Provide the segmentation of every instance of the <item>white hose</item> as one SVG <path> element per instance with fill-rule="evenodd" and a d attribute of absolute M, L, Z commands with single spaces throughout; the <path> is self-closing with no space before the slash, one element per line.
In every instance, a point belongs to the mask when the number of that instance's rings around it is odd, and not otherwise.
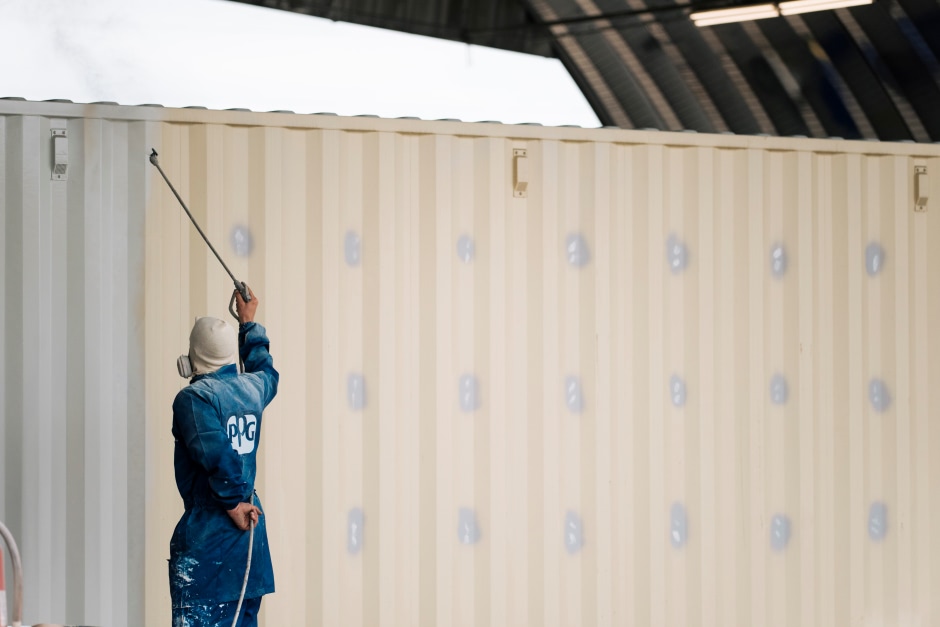
<path fill-rule="evenodd" d="M 251 565 L 253 546 L 253 537 L 255 528 L 255 524 L 249 515 L 250 532 L 248 552 L 246 568 L 242 586 L 237 606 L 235 615 L 233 620 L 232 627 L 237 627 L 238 622 L 247 587 Z M 250 503 L 254 506 L 254 493 L 252 493 Z"/>
<path fill-rule="evenodd" d="M 241 591 L 232 625 L 232 627 L 237 627 L 237 623 L 239 618 L 247 587 L 249 577 L 253 547 L 253 539 L 255 524 L 249 515 L 250 532 L 248 552 L 246 568 Z M 231 307 L 235 301 L 235 295 L 233 291 L 232 300 L 230 303 L 229 310 L 236 319 L 241 325 L 241 322 Z M 244 373 L 245 370 L 244 363 L 241 357 L 241 351 L 239 346 L 239 372 Z M 250 499 L 250 503 L 253 507 L 255 494 L 253 490 Z"/>

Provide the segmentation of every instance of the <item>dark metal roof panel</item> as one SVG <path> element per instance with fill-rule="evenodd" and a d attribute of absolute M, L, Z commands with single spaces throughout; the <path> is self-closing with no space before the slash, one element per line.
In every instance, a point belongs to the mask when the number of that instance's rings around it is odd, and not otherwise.
<path fill-rule="evenodd" d="M 801 114 L 795 98 L 789 93 L 766 57 L 752 40 L 741 24 L 733 23 L 716 26 L 713 29 L 760 101 L 773 123 L 777 134 L 784 136 L 811 134 Z"/>
<path fill-rule="evenodd" d="M 701 84 L 730 131 L 742 134 L 756 134 L 762 132 L 751 108 L 747 104 L 734 80 L 724 68 L 720 56 L 702 35 L 701 31 L 686 19 L 666 21 L 660 25 L 680 53 Z"/>
<path fill-rule="evenodd" d="M 555 57 L 552 40 L 537 28 L 526 10 L 519 2 L 498 0 L 235 0 L 242 3 L 295 12 L 324 18 L 456 41 L 550 57 Z"/>
<path fill-rule="evenodd" d="M 845 82 L 860 105 L 874 130 L 878 139 L 889 141 L 907 140 L 912 139 L 911 133 L 881 81 L 855 41 L 847 31 L 835 12 L 828 11 L 806 14 L 801 17 L 814 38 L 813 44 L 818 47 L 820 56 L 824 56 L 832 64 L 833 68 Z"/>
<path fill-rule="evenodd" d="M 785 65 L 789 68 L 799 90 L 790 97 L 794 99 L 803 98 L 812 109 L 828 136 L 837 136 L 849 139 L 858 139 L 862 137 L 859 126 L 853 118 L 823 66 L 812 53 L 808 42 L 798 36 L 788 21 L 784 19 L 771 19 L 758 22 L 758 26 Z"/>
<path fill-rule="evenodd" d="M 852 13 L 883 63 L 890 76 L 885 79 L 892 81 L 898 90 L 910 103 L 930 137 L 940 141 L 940 89 L 935 76 L 930 81 L 931 71 L 888 10 L 887 3 L 883 2 L 866 7 L 860 7 Z"/>
<path fill-rule="evenodd" d="M 561 59 L 604 125 L 671 130 L 722 131 L 893 140 L 940 141 L 940 3 L 935 0 L 877 0 L 874 5 L 697 29 L 689 19 L 690 10 L 747 4 L 741 0 L 236 0 L 251 4 Z"/>
<path fill-rule="evenodd" d="M 905 31 L 909 32 L 907 26 L 913 28 L 931 51 L 935 60 L 940 58 L 940 9 L 936 0 L 897 0 L 897 6 L 901 8 L 906 16 L 907 22 L 904 26 Z"/>

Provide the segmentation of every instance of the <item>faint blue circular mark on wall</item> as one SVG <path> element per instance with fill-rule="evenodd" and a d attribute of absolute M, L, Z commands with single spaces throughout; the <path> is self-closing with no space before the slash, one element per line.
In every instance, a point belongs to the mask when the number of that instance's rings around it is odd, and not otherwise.
<path fill-rule="evenodd" d="M 772 517 L 770 527 L 770 539 L 771 547 L 776 551 L 781 551 L 785 550 L 789 542 L 791 533 L 791 525 L 790 520 L 786 515 L 777 514 Z"/>
<path fill-rule="evenodd" d="M 771 248 L 770 262 L 772 277 L 780 279 L 785 275 L 788 265 L 788 259 L 786 250 L 782 244 L 778 244 Z"/>
<path fill-rule="evenodd" d="M 462 262 L 467 263 L 472 262 L 475 256 L 475 241 L 469 236 L 465 234 L 460 236 L 457 242 L 457 253 L 458 257 Z"/>
<path fill-rule="evenodd" d="M 884 502 L 876 501 L 871 504 L 869 512 L 868 523 L 868 531 L 870 539 L 877 542 L 884 539 L 887 533 L 888 517 L 887 507 Z"/>
<path fill-rule="evenodd" d="M 347 552 L 351 555 L 357 554 L 361 551 L 364 537 L 363 529 L 364 525 L 364 515 L 361 508 L 355 507 L 349 511 L 348 515 L 347 530 Z"/>
<path fill-rule="evenodd" d="M 569 510 L 566 514 L 565 522 L 564 539 L 566 550 L 571 554 L 577 553 L 584 545 L 584 539 L 582 522 L 579 516 L 573 511 Z"/>
<path fill-rule="evenodd" d="M 475 511 L 471 508 L 461 507 L 458 513 L 458 540 L 465 545 L 471 545 L 477 543 L 481 538 L 482 533 L 476 517 Z"/>
<path fill-rule="evenodd" d="M 688 520 L 685 507 L 680 503 L 677 502 L 672 504 L 670 512 L 670 542 L 674 548 L 678 549 L 683 547 L 686 543 L 688 539 Z"/>
<path fill-rule="evenodd" d="M 869 276 L 873 277 L 880 273 L 885 263 L 885 252 L 882 246 L 876 242 L 871 242 L 866 246 L 865 256 L 866 270 Z"/>
<path fill-rule="evenodd" d="M 667 260 L 670 271 L 674 274 L 678 274 L 684 270 L 688 265 L 689 261 L 689 252 L 687 246 L 675 235 L 673 234 L 668 237 L 666 245 L 667 249 Z"/>
<path fill-rule="evenodd" d="M 461 410 L 465 412 L 472 412 L 476 410 L 480 407 L 480 392 L 478 379 L 473 375 L 469 374 L 465 374 L 460 377 L 458 385 L 459 403 Z"/>
<path fill-rule="evenodd" d="M 770 399 L 773 404 L 782 405 L 786 403 L 788 399 L 788 385 L 785 377 L 781 374 L 776 374 L 771 378 L 770 385 Z"/>
<path fill-rule="evenodd" d="M 237 225 L 232 229 L 231 238 L 231 245 L 236 256 L 243 257 L 249 257 L 253 250 L 253 238 L 250 231 L 247 226 L 241 225 Z"/>
<path fill-rule="evenodd" d="M 686 401 L 686 383 L 676 374 L 672 374 L 669 384 L 670 396 L 672 403 L 675 407 L 683 407 Z"/>
<path fill-rule="evenodd" d="M 347 399 L 350 409 L 357 411 L 361 411 L 366 406 L 366 395 L 365 380 L 363 375 L 358 373 L 350 373 L 347 378 Z"/>
<path fill-rule="evenodd" d="M 358 234 L 354 231 L 347 231 L 344 240 L 344 252 L 345 260 L 348 266 L 353 267 L 358 266 L 361 260 L 361 240 Z"/>
<path fill-rule="evenodd" d="M 884 412 L 890 407 L 892 399 L 890 392 L 884 382 L 880 379 L 871 379 L 869 386 L 869 398 L 873 408 L 879 412 Z"/>
<path fill-rule="evenodd" d="M 567 262 L 574 267 L 582 267 L 588 264 L 590 260 L 590 250 L 586 239 L 579 233 L 572 233 L 567 236 L 565 246 Z"/>
<path fill-rule="evenodd" d="M 574 413 L 582 413 L 584 406 L 584 399 L 581 384 L 579 378 L 575 376 L 567 376 L 565 382 L 565 394 L 566 404 L 569 410 Z"/>

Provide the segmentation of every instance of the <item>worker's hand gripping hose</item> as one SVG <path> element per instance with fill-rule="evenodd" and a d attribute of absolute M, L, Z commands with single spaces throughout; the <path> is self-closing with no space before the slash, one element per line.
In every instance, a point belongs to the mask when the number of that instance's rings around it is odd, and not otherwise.
<path fill-rule="evenodd" d="M 232 623 L 232 627 L 237 627 L 237 623 L 239 618 L 247 587 L 251 565 L 253 546 L 253 541 L 255 526 L 255 520 L 249 515 L 249 541 L 247 562 L 241 590 L 234 618 Z M 253 507 L 254 504 L 254 494 L 252 494 L 250 502 Z"/>

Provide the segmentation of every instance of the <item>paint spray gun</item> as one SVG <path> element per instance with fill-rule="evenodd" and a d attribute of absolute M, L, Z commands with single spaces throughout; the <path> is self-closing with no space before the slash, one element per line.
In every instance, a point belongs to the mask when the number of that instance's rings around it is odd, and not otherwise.
<path fill-rule="evenodd" d="M 151 164 L 155 166 L 163 178 L 200 235 L 232 280 L 237 291 L 245 302 L 249 302 L 251 298 L 247 285 L 243 282 L 236 279 L 234 275 L 218 253 L 196 221 L 189 209 L 160 166 L 157 151 L 153 147 L 149 159 Z M 193 375 L 192 366 L 188 355 L 181 355 L 176 362 L 180 377 L 189 378 Z M 229 313 L 238 321 L 238 317 L 235 307 L 236 294 L 233 292 L 229 305 Z"/>

